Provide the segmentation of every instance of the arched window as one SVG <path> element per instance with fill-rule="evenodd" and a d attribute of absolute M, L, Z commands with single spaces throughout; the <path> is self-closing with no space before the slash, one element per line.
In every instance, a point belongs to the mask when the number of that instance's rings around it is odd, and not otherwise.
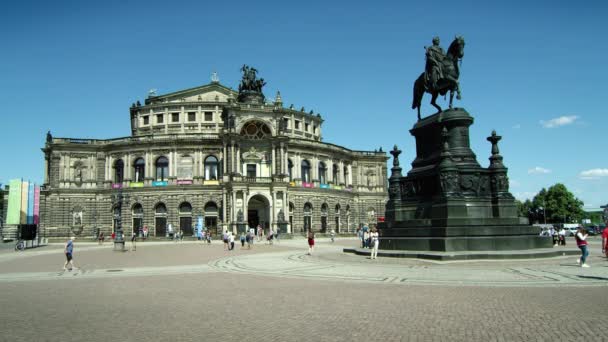
<path fill-rule="evenodd" d="M 158 203 L 155 207 L 155 236 L 159 237 L 168 236 L 167 225 L 167 209 L 164 203 Z"/>
<path fill-rule="evenodd" d="M 158 215 L 165 215 L 167 214 L 167 210 L 166 206 L 162 203 L 160 203 L 156 205 L 155 210 L 155 214 Z"/>
<path fill-rule="evenodd" d="M 143 208 L 141 204 L 137 203 L 133 205 L 132 210 L 132 223 L 133 233 L 138 234 L 143 231 Z"/>
<path fill-rule="evenodd" d="M 217 204 L 213 202 L 207 202 L 204 207 L 204 215 L 205 219 L 204 228 L 217 234 L 218 230 L 218 224 L 219 212 Z"/>
<path fill-rule="evenodd" d="M 337 232 L 340 232 L 340 226 L 341 222 L 340 213 L 341 208 L 340 204 L 336 204 L 335 209 L 335 228 Z"/>
<path fill-rule="evenodd" d="M 327 168 L 325 163 L 324 162 L 320 162 L 318 167 L 319 181 L 322 184 L 326 184 L 326 180 Z"/>
<path fill-rule="evenodd" d="M 270 129 L 265 123 L 257 121 L 251 121 L 246 123 L 241 130 L 240 134 L 250 139 L 259 140 L 264 139 L 271 136 L 272 134 Z"/>
<path fill-rule="evenodd" d="M 333 184 L 338 184 L 339 182 L 339 178 L 338 180 L 339 174 L 339 168 L 337 164 L 333 164 L 332 171 L 332 178 Z"/>
<path fill-rule="evenodd" d="M 293 179 L 293 163 L 290 158 L 289 160 L 288 158 L 288 170 L 289 180 L 292 181 Z"/>
<path fill-rule="evenodd" d="M 217 158 L 215 156 L 211 155 L 206 158 L 204 162 L 205 174 L 205 180 L 218 180 L 219 176 L 218 167 L 219 163 Z"/>
<path fill-rule="evenodd" d="M 117 183 L 122 183 L 124 179 L 124 163 L 122 159 L 118 159 L 114 164 L 114 182 Z"/>
<path fill-rule="evenodd" d="M 155 165 L 156 167 L 156 181 L 166 181 L 169 175 L 169 163 L 167 158 L 163 156 L 158 158 Z"/>
<path fill-rule="evenodd" d="M 143 208 L 141 204 L 140 203 L 136 203 L 132 208 L 132 215 L 135 216 L 143 216 Z"/>
<path fill-rule="evenodd" d="M 328 207 L 327 203 L 323 203 L 321 207 L 321 232 L 323 233 L 327 231 L 327 221 Z"/>
<path fill-rule="evenodd" d="M 311 230 L 312 226 L 312 206 L 311 204 L 307 202 L 304 206 L 304 212 L 303 214 L 304 224 L 303 228 L 305 232 Z"/>
<path fill-rule="evenodd" d="M 302 182 L 309 183 L 310 183 L 310 163 L 306 160 L 302 160 L 301 165 L 301 178 Z"/>
<path fill-rule="evenodd" d="M 144 182 L 145 172 L 145 162 L 143 158 L 140 158 L 136 159 L 133 166 L 134 166 L 134 181 L 137 182 Z"/>
<path fill-rule="evenodd" d="M 183 202 L 179 207 L 179 214 L 182 215 L 190 215 L 192 212 L 192 208 L 191 204 L 187 202 Z"/>

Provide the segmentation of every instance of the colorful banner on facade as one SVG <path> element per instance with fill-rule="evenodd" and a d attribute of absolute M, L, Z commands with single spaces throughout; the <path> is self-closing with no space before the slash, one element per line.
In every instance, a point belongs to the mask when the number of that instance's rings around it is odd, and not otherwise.
<path fill-rule="evenodd" d="M 27 224 L 27 212 L 28 198 L 28 194 L 29 182 L 22 182 L 21 187 L 21 201 L 20 220 L 19 224 Z"/>
<path fill-rule="evenodd" d="M 35 200 L 34 191 L 34 183 L 29 183 L 28 190 L 28 202 L 26 218 L 26 223 L 29 224 L 33 224 L 34 222 L 34 198 Z"/>
<path fill-rule="evenodd" d="M 157 187 L 164 187 L 168 185 L 168 182 L 166 181 L 153 181 L 152 184 L 152 186 Z"/>
<path fill-rule="evenodd" d="M 34 214 L 34 224 L 39 224 L 39 218 L 40 198 L 40 187 L 36 185 L 34 189 L 34 211 L 33 216 Z"/>
<path fill-rule="evenodd" d="M 182 179 L 184 180 L 177 180 L 177 185 L 189 185 L 193 184 L 193 181 L 192 180 L 188 180 Z"/>
<path fill-rule="evenodd" d="M 330 188 L 329 184 L 320 184 L 319 188 L 320 187 L 322 189 L 328 189 Z"/>
<path fill-rule="evenodd" d="M 204 185 L 219 185 L 219 181 L 217 180 L 205 180 L 204 183 Z"/>
<path fill-rule="evenodd" d="M 22 192 L 21 188 L 22 182 L 20 179 L 16 179 L 9 182 L 9 191 L 7 212 L 7 216 L 6 223 L 11 225 L 20 224 L 21 208 L 21 200 Z"/>
<path fill-rule="evenodd" d="M 314 187 L 313 183 L 310 183 L 302 182 L 302 187 L 307 188 L 312 188 Z"/>
<path fill-rule="evenodd" d="M 113 183 L 112 185 L 112 189 L 119 189 L 123 187 L 122 184 L 123 183 Z"/>
<path fill-rule="evenodd" d="M 136 188 L 144 187 L 144 183 L 142 182 L 130 182 L 129 185 L 129 187 Z"/>

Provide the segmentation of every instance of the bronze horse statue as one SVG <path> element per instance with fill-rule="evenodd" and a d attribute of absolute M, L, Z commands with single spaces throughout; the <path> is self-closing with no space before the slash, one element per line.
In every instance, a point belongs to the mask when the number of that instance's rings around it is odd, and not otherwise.
<path fill-rule="evenodd" d="M 422 98 L 425 92 L 430 93 L 432 97 L 430 103 L 441 112 L 442 108 L 436 104 L 437 95 L 446 95 L 449 90 L 450 94 L 449 107 L 451 109 L 455 90 L 457 93 L 457 99 L 461 98 L 459 82 L 459 62 L 463 58 L 465 42 L 463 37 L 457 36 L 450 45 L 446 53 L 441 60 L 441 68 L 443 76 L 439 78 L 435 84 L 431 84 L 430 78 L 424 71 L 414 83 L 412 110 L 417 108 L 418 120 L 421 120 L 420 110 Z"/>

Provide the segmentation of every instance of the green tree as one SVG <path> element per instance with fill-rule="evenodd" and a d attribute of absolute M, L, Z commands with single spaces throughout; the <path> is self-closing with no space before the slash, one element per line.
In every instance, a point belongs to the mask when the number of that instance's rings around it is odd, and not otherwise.
<path fill-rule="evenodd" d="M 543 188 L 534 198 L 532 201 L 532 210 L 540 215 L 539 218 L 548 222 L 561 222 L 565 223 L 572 222 L 579 222 L 585 215 L 583 208 L 584 203 L 577 198 L 561 183 L 557 183 L 547 189 Z"/>
<path fill-rule="evenodd" d="M 523 202 L 516 200 L 516 204 L 518 209 L 518 215 L 521 217 L 530 217 L 532 206 L 532 202 L 528 199 L 527 199 Z"/>

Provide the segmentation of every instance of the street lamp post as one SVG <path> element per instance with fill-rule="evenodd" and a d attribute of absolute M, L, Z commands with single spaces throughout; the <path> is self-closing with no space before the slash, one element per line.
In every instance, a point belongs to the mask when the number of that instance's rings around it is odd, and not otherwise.
<path fill-rule="evenodd" d="M 122 210 L 123 198 L 122 189 L 119 189 L 118 193 L 114 197 L 117 204 L 117 210 L 115 214 L 115 232 L 114 247 L 114 251 L 125 251 L 125 241 L 123 236 L 122 223 Z"/>

